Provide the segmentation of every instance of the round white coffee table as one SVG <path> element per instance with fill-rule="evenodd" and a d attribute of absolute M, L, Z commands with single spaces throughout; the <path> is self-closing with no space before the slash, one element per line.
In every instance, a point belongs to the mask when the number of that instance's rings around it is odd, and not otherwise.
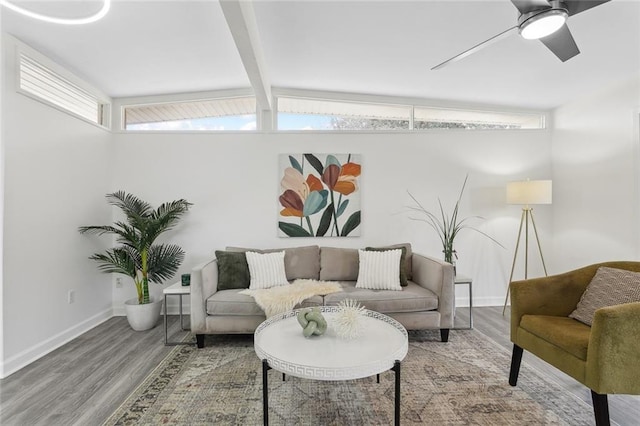
<path fill-rule="evenodd" d="M 406 329 L 395 320 L 385 315 L 367 309 L 363 317 L 363 332 L 361 336 L 353 340 L 342 339 L 337 336 L 334 327 L 334 319 L 339 307 L 320 307 L 328 325 L 327 331 L 321 336 L 304 337 L 296 317 L 299 309 L 269 318 L 256 329 L 254 343 L 256 354 L 263 362 L 263 400 L 264 424 L 268 425 L 268 370 L 273 369 L 292 376 L 317 380 L 351 380 L 377 375 L 388 370 L 395 371 L 395 425 L 400 423 L 400 366 L 408 351 L 408 335 Z"/>

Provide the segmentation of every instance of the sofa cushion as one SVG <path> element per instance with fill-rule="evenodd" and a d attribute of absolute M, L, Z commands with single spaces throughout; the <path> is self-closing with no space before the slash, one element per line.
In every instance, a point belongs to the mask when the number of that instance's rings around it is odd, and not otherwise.
<path fill-rule="evenodd" d="M 359 266 L 359 258 L 358 249 L 325 247 L 320 247 L 320 280 L 325 281 L 356 281 L 358 276 Z"/>
<path fill-rule="evenodd" d="M 412 247 L 410 243 L 403 243 L 399 244 L 392 245 L 379 247 L 367 247 L 367 250 L 371 249 L 380 250 L 404 249 L 405 270 L 407 276 L 407 280 L 411 280 L 413 278 L 412 269 Z"/>
<path fill-rule="evenodd" d="M 264 315 L 263 311 L 254 301 L 253 297 L 238 293 L 243 289 L 233 289 L 218 291 L 206 300 L 206 310 L 208 315 Z M 314 296 L 306 300 L 296 307 L 305 307 L 322 306 L 323 301 L 321 296 Z"/>
<path fill-rule="evenodd" d="M 407 258 L 406 254 L 408 249 L 404 246 L 399 248 L 402 250 L 400 261 L 399 269 L 399 273 L 400 285 L 404 287 L 408 285 L 407 268 Z M 378 248 L 374 247 L 366 247 L 365 250 L 368 251 L 384 251 L 395 250 L 387 247 L 382 247 Z"/>
<path fill-rule="evenodd" d="M 285 256 L 284 260 L 287 279 L 290 281 L 301 278 L 312 279 L 318 280 L 320 276 L 320 249 L 318 245 L 310 246 L 288 248 L 272 249 L 256 249 L 236 247 L 227 247 L 227 251 L 242 252 L 251 251 L 259 253 L 271 253 L 285 250 Z"/>
<path fill-rule="evenodd" d="M 359 270 L 356 284 L 356 288 L 362 289 L 381 290 L 387 290 L 402 291 L 399 275 L 402 252 L 399 248 L 395 250 L 373 251 L 359 250 Z"/>
<path fill-rule="evenodd" d="M 357 301 L 366 308 L 383 314 L 390 313 L 406 313 L 433 310 L 438 309 L 438 296 L 431 291 L 411 281 L 401 291 L 360 289 L 356 288 L 354 281 L 340 281 L 343 291 L 324 296 L 324 304 L 327 306 L 337 306 L 342 300 L 349 299 L 353 299 Z"/>
<path fill-rule="evenodd" d="M 599 267 L 594 277 L 588 285 L 579 302 L 575 310 L 568 316 L 590 326 L 592 324 L 596 310 L 603 307 L 611 306 L 628 303 L 640 302 L 640 273 L 621 269 L 605 267 Z"/>
<path fill-rule="evenodd" d="M 591 328 L 580 322 L 568 317 L 537 315 L 525 315 L 521 318 L 520 325 L 521 328 L 549 343 L 565 351 L 582 360 L 586 360 Z"/>
<path fill-rule="evenodd" d="M 215 255 L 217 259 L 218 271 L 218 290 L 235 289 L 245 289 L 249 287 L 250 281 L 250 275 L 245 253 L 225 251 L 215 251 Z"/>

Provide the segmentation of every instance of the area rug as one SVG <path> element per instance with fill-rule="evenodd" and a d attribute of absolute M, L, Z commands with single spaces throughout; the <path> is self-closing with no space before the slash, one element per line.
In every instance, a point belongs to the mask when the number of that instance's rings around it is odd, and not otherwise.
<path fill-rule="evenodd" d="M 517 388 L 507 384 L 511 354 L 479 331 L 452 331 L 448 344 L 440 342 L 438 331 L 410 332 L 408 355 L 402 363 L 401 424 L 406 425 L 589 425 L 593 422 L 590 407 L 523 363 Z M 259 425 L 263 422 L 262 403 L 261 364 L 254 351 L 252 336 L 207 336 L 204 350 L 189 346 L 176 347 L 104 424 L 112 425 Z M 277 371 L 271 370 L 269 374 L 269 419 L 271 425 L 393 425 L 394 401 L 394 372 L 382 373 L 378 385 L 374 377 L 351 381 L 323 382 L 287 377 L 285 382 Z"/>

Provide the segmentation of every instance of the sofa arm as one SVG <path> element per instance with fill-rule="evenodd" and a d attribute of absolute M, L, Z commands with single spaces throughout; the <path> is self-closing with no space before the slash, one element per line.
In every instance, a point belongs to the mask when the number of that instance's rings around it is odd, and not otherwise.
<path fill-rule="evenodd" d="M 588 349 L 585 384 L 599 394 L 640 394 L 640 302 L 636 302 L 602 308 L 597 310 L 594 317 Z"/>
<path fill-rule="evenodd" d="M 204 333 L 206 330 L 206 300 L 217 291 L 218 272 L 217 259 L 213 259 L 193 268 L 191 273 L 190 318 L 191 329 L 193 333 Z"/>
<path fill-rule="evenodd" d="M 429 257 L 414 253 L 412 257 L 412 272 L 413 276 L 412 281 L 421 286 L 434 292 L 439 297 L 438 310 L 440 314 L 440 328 L 453 328 L 455 301 L 454 274 L 452 265 L 439 259 Z"/>

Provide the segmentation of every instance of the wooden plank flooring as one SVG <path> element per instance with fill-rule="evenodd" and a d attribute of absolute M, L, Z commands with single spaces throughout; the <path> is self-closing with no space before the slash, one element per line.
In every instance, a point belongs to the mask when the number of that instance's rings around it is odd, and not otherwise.
<path fill-rule="evenodd" d="M 508 309 L 503 317 L 502 312 L 502 307 L 485 307 L 473 308 L 474 328 L 486 335 L 511 352 L 513 345 L 510 340 L 510 318 Z M 546 378 L 555 382 L 563 389 L 591 405 L 592 404 L 590 390 L 569 376 L 529 353 L 525 351 L 522 362 L 527 364 L 543 374 Z M 640 396 L 622 395 L 608 395 L 611 422 L 620 426 L 640 426 Z M 463 327 L 468 326 L 468 308 L 457 308 L 455 327 Z M 526 380 L 526 376 L 521 373 L 518 381 Z"/>
<path fill-rule="evenodd" d="M 0 424 L 21 426 L 26 425 L 100 425 L 157 365 L 173 348 L 164 345 L 164 330 L 162 322 L 152 330 L 144 332 L 132 331 L 125 317 L 114 317 L 5 379 L 0 380 Z M 169 316 L 169 332 L 172 339 L 187 335 L 179 329 L 178 316 Z"/>
<path fill-rule="evenodd" d="M 130 329 L 125 317 L 114 317 L 83 335 L 9 377 L 0 381 L 0 424 L 13 426 L 34 425 L 100 425 L 173 348 L 164 346 L 164 330 L 162 324 L 147 332 L 136 332 Z M 474 308 L 474 328 L 488 336 L 510 351 L 508 314 L 502 317 L 502 307 Z M 614 395 L 609 397 L 611 420 L 622 426 L 640 425 L 640 397 Z M 568 391 L 591 404 L 589 391 L 573 379 L 529 354 L 525 353 L 523 360 Z M 456 320 L 456 327 L 468 327 L 468 308 L 458 308 Z M 179 332 L 178 316 L 169 316 L 170 334 Z M 519 380 L 527 380 L 522 375 Z"/>

